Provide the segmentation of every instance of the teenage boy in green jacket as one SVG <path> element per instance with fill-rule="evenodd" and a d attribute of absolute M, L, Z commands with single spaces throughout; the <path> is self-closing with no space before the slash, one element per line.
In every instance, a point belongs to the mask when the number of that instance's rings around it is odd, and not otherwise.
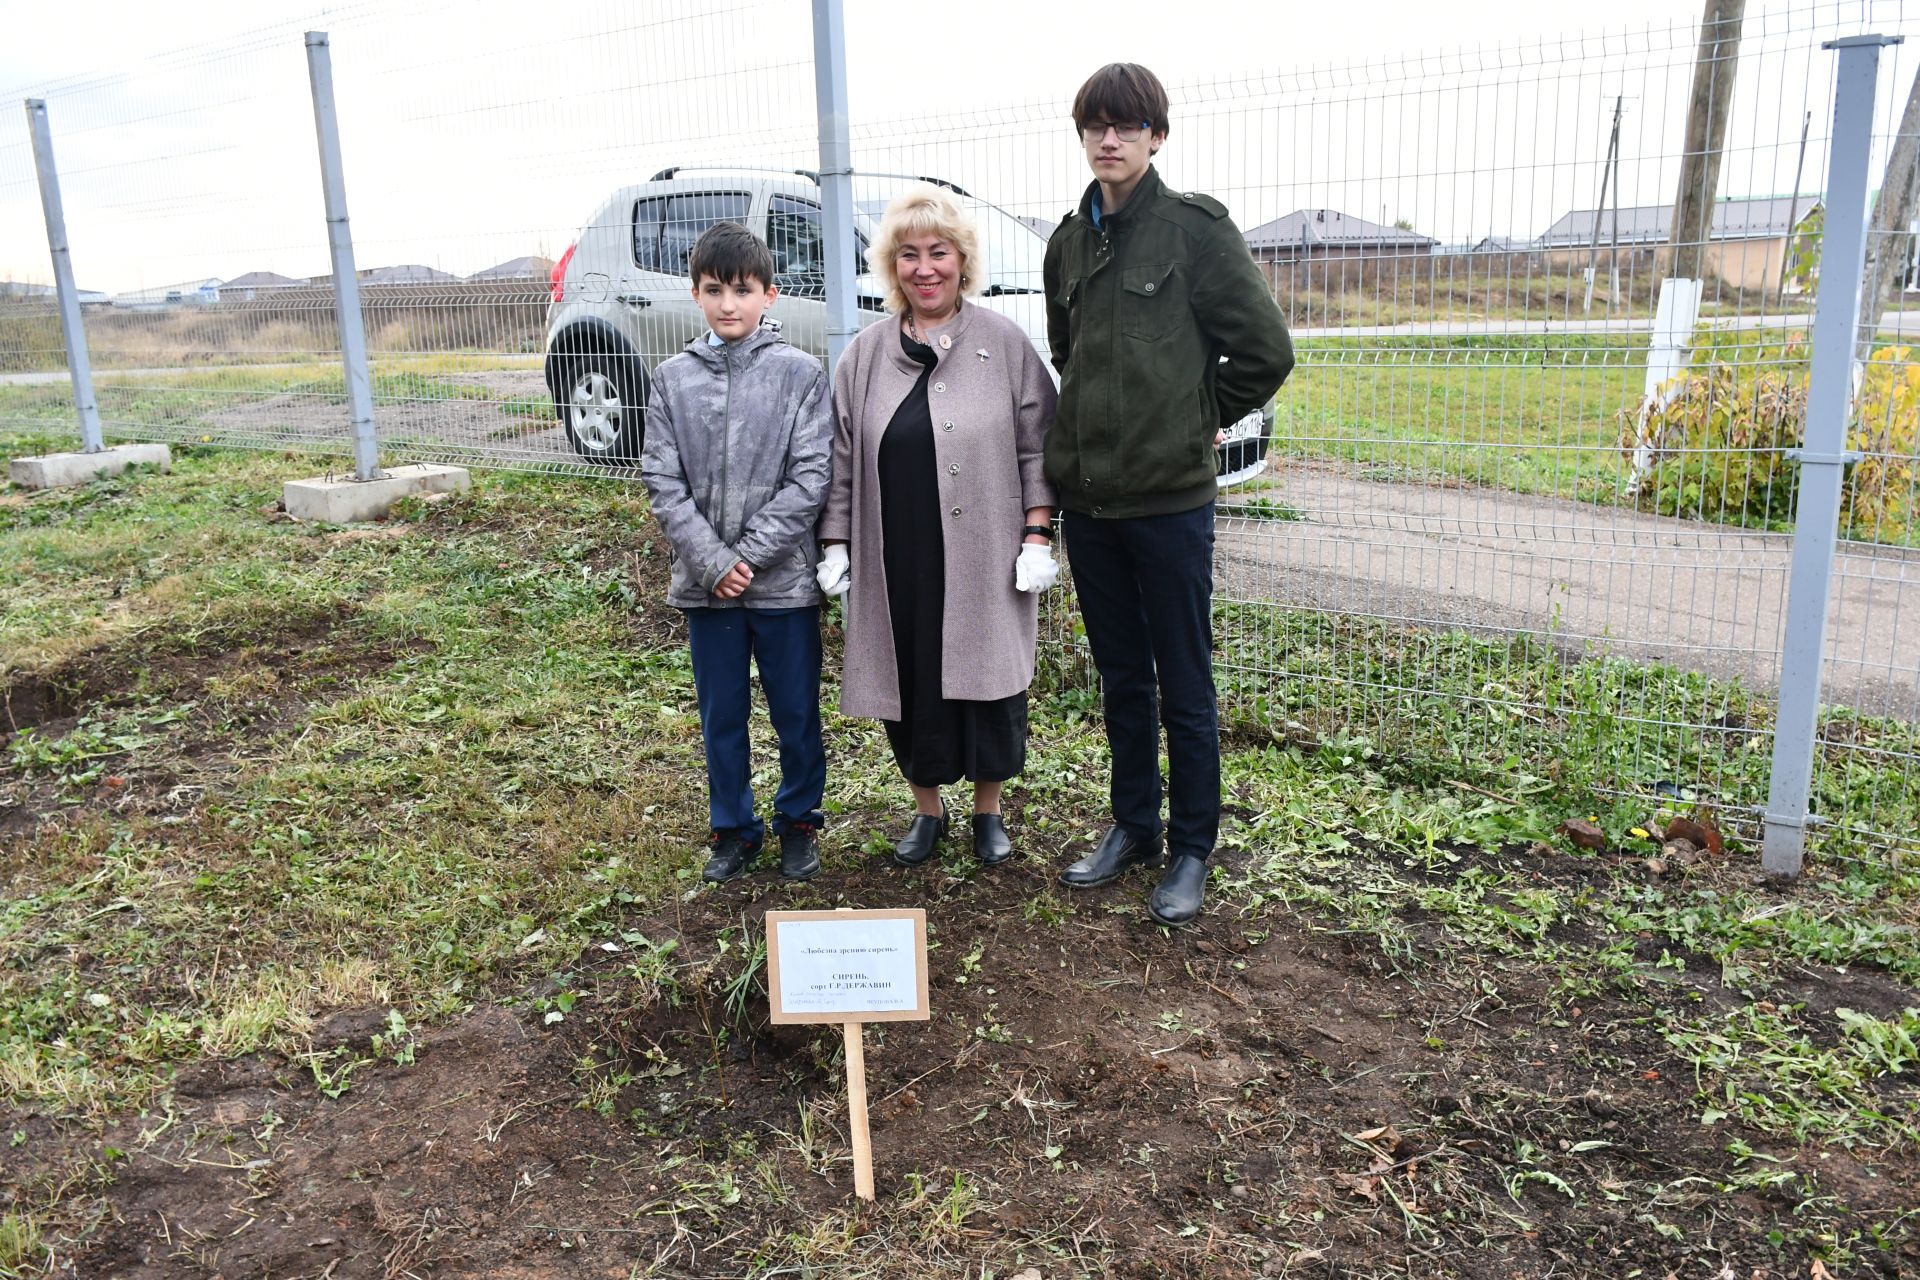
<path fill-rule="evenodd" d="M 1112 765 L 1110 792 L 1114 825 L 1093 852 L 1060 873 L 1071 888 L 1105 884 L 1135 865 L 1155 865 L 1165 849 L 1173 859 L 1147 905 L 1160 924 L 1185 924 L 1199 913 L 1219 823 L 1221 784 L 1210 619 L 1218 433 L 1272 398 L 1293 367 L 1291 344 L 1281 313 L 1226 208 L 1208 195 L 1167 189 L 1151 162 L 1169 133 L 1168 98 L 1157 76 L 1137 63 L 1103 66 L 1079 89 L 1072 112 L 1094 180 L 1049 241 L 1044 269 L 1049 344 L 1062 383 L 1057 415 L 1046 442 L 1046 474 L 1059 493 L 1067 549 L 1092 655 L 1101 676 Z M 1168 818 L 1162 829 L 1159 725 L 1167 730 Z"/>

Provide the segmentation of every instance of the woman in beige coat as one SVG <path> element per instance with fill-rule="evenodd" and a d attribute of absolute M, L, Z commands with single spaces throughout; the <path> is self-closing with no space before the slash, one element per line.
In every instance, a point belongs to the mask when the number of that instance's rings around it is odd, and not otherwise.
<path fill-rule="evenodd" d="M 915 795 L 917 814 L 893 853 L 897 864 L 914 867 L 933 857 L 949 826 L 939 787 L 966 778 L 973 782 L 973 846 L 982 863 L 995 866 L 1013 855 L 1000 810 L 1002 784 L 1025 766 L 1026 690 L 1033 676 L 1038 594 L 1058 579 L 1050 545 L 1054 492 L 1043 475 L 1043 441 L 1057 398 L 1045 365 L 1015 321 L 970 301 L 985 281 L 975 225 L 952 193 L 927 184 L 913 188 L 889 205 L 868 255 L 871 270 L 885 285 L 890 317 L 858 334 L 837 363 L 833 391 L 836 426 L 832 483 L 819 534 L 826 548 L 818 574 L 823 591 L 846 597 L 842 711 L 883 719 L 897 763 Z"/>

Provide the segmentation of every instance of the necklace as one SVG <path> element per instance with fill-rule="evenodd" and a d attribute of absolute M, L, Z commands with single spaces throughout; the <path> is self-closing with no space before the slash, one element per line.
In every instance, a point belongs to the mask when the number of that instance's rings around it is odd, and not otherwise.
<path fill-rule="evenodd" d="M 910 305 L 906 310 L 905 323 L 907 335 L 916 342 L 925 345 L 930 345 L 923 336 L 917 324 Z M 942 325 L 949 323 L 956 317 L 960 308 L 958 302 L 951 313 L 940 321 Z"/>

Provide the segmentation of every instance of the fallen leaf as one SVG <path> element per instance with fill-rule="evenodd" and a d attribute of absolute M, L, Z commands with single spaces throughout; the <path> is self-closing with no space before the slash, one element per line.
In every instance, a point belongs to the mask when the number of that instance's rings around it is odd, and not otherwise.
<path fill-rule="evenodd" d="M 1376 1189 L 1379 1181 L 1378 1177 L 1351 1174 L 1343 1171 L 1336 1171 L 1333 1175 L 1333 1181 L 1342 1188 L 1370 1203 L 1378 1203 L 1378 1194 Z"/>
<path fill-rule="evenodd" d="M 1704 806 L 1692 816 L 1676 816 L 1668 822 L 1664 834 L 1667 841 L 1684 840 L 1714 856 L 1719 856 L 1724 850 L 1723 837 L 1712 821 L 1711 811 Z"/>
<path fill-rule="evenodd" d="M 1831 1274 L 1820 1259 L 1815 1258 L 1811 1262 L 1809 1273 L 1810 1280 L 1833 1280 Z"/>
<path fill-rule="evenodd" d="M 1608 841 L 1604 832 L 1593 820 L 1567 819 L 1559 829 L 1575 846 L 1596 851 L 1605 851 L 1608 847 Z"/>
<path fill-rule="evenodd" d="M 1036 1268 L 1030 1267 L 1011 1276 L 1009 1280 L 1043 1280 L 1042 1273 Z"/>
<path fill-rule="evenodd" d="M 1403 1138 L 1391 1124 L 1349 1135 L 1356 1141 L 1382 1146 L 1389 1152 L 1397 1152 L 1403 1143 Z"/>

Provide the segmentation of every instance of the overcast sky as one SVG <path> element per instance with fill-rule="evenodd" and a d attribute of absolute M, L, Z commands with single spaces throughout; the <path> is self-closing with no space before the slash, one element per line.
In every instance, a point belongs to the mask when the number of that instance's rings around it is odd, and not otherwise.
<path fill-rule="evenodd" d="M 665 0 L 592 6 L 432 0 L 333 6 L 204 0 L 191 6 L 67 0 L 9 7 L 0 81 L 14 102 L 0 113 L 0 278 L 48 280 L 48 258 L 20 98 L 48 96 L 79 283 L 109 292 L 266 269 L 300 277 L 328 270 L 302 30 L 331 31 L 356 256 L 361 267 L 419 261 L 461 275 L 524 253 L 558 255 L 609 192 L 672 162 L 817 164 L 810 13 L 806 0 Z M 1017 212 L 1057 219 L 1087 181 L 1066 111 L 1076 85 L 1100 62 L 1135 59 L 1155 68 L 1174 90 L 1174 131 L 1159 163 L 1171 182 L 1221 195 L 1244 229 L 1297 208 L 1325 207 L 1378 221 L 1404 220 L 1445 242 L 1538 234 L 1565 211 L 1594 204 L 1616 95 L 1624 99 L 1619 181 L 1626 204 L 1671 202 L 1699 5 L 1691 0 L 1614 0 L 1609 6 L 1378 0 L 1352 5 L 1037 4 L 1030 0 L 916 7 L 893 0 L 846 0 L 856 167 L 945 175 Z M 1817 50 L 1822 37 L 1871 29 L 1920 35 L 1897 0 L 1769 4 L 1750 2 L 1721 194 L 1783 194 L 1794 187 L 1803 114 L 1814 114 L 1801 188 L 1822 187 L 1833 55 Z M 1914 53 L 1902 48 L 1883 63 L 1880 131 L 1888 132 L 1913 75 Z"/>

